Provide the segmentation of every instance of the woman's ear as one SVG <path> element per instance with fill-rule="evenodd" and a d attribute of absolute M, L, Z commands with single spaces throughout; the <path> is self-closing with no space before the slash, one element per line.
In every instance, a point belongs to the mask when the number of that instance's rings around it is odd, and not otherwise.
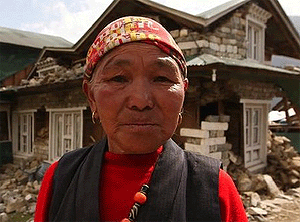
<path fill-rule="evenodd" d="M 92 113 L 94 111 L 96 111 L 96 105 L 93 92 L 92 90 L 91 83 L 89 81 L 84 79 L 82 85 L 83 92 L 84 92 L 89 102 Z"/>
<path fill-rule="evenodd" d="M 186 77 L 183 81 L 184 85 L 184 91 L 186 92 L 189 86 L 189 82 L 187 78 Z"/>

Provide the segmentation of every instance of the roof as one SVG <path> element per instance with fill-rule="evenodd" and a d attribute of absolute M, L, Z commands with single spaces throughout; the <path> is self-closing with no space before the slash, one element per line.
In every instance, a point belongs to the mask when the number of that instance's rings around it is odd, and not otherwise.
<path fill-rule="evenodd" d="M 237 8 L 247 2 L 249 2 L 249 0 L 232 0 L 230 1 L 225 3 L 211 9 L 207 11 L 201 13 L 195 16 L 201 17 L 205 19 L 209 19 L 213 17 L 218 16 L 224 13 L 224 12 L 231 11 Z"/>
<path fill-rule="evenodd" d="M 60 48 L 54 47 L 47 47 L 43 49 L 39 56 L 38 61 L 49 56 L 53 57 L 58 56 L 62 57 L 67 61 L 81 59 L 85 56 L 90 45 L 91 45 L 99 31 L 105 27 L 105 25 L 117 18 L 127 15 L 158 15 L 162 18 L 161 22 L 168 31 L 183 28 L 189 28 L 193 30 L 200 30 L 200 32 L 204 30 L 218 20 L 242 6 L 253 0 L 232 0 L 224 4 L 214 8 L 197 16 L 191 15 L 168 7 L 149 0 L 114 0 L 101 16 L 96 21 L 84 35 L 71 47 Z M 277 0 L 262 0 L 256 3 L 271 13 L 274 17 L 268 26 L 266 32 L 266 40 L 272 39 L 272 41 L 267 41 L 267 43 L 279 46 L 275 53 L 297 58 L 300 58 L 300 36 L 292 24 Z M 31 71 L 29 78 L 33 75 L 36 67 L 34 67 Z"/>
<path fill-rule="evenodd" d="M 217 57 L 209 54 L 204 54 L 191 59 L 187 62 L 189 70 L 191 73 L 190 77 L 193 76 L 193 68 L 197 71 L 195 77 L 202 75 L 206 76 L 211 78 L 212 69 L 216 69 L 219 77 L 224 79 L 234 78 L 238 79 L 240 78 L 250 80 L 261 80 L 274 83 L 280 86 L 287 94 L 292 102 L 300 108 L 300 72 L 292 71 L 257 63 L 246 59 L 242 60 L 221 57 Z"/>
<path fill-rule="evenodd" d="M 40 50 L 40 49 L 28 47 L 13 45 L 0 43 L 0 81 L 1 81 L 21 70 L 22 70 L 31 64 L 34 64 L 39 54 Z"/>
<path fill-rule="evenodd" d="M 300 72 L 291 71 L 284 69 L 267 65 L 261 64 L 257 62 L 248 59 L 244 59 L 242 60 L 223 57 L 219 57 L 209 54 L 203 54 L 191 59 L 187 62 L 188 67 L 189 66 L 203 66 L 215 64 L 220 64 L 228 66 L 242 67 L 256 69 L 264 70 L 269 71 L 276 72 L 293 76 L 298 77 L 300 81 Z"/>
<path fill-rule="evenodd" d="M 47 47 L 70 47 L 74 44 L 66 40 L 61 37 L 54 36 L 42 34 L 31 32 L 13 29 L 4 27 L 0 27 L 0 43 L 4 43 L 17 45 L 41 49 L 46 46 Z"/>

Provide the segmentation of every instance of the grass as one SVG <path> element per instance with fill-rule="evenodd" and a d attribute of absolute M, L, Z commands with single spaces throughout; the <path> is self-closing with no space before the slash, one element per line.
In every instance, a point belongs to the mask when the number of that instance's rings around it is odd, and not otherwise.
<path fill-rule="evenodd" d="M 17 213 L 15 212 L 7 215 L 9 216 L 11 222 L 25 222 L 29 220 L 31 218 L 33 218 L 33 216 L 29 214 L 25 215 L 22 213 Z"/>

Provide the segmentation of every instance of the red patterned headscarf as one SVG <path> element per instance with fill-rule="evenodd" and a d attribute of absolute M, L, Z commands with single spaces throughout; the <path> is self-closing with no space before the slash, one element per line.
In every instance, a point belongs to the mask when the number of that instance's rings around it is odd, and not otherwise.
<path fill-rule="evenodd" d="M 94 42 L 91 46 L 89 50 L 86 58 L 85 73 L 84 78 L 88 80 L 92 79 L 94 69 L 99 60 L 109 51 L 116 47 L 126 43 L 139 41 L 145 43 L 154 45 L 173 58 L 177 63 L 184 77 L 188 76 L 187 75 L 187 68 L 185 59 L 182 52 L 177 44 L 168 31 L 163 28 L 159 23 L 149 18 L 130 16 L 117 19 L 109 24 L 99 33 Z"/>

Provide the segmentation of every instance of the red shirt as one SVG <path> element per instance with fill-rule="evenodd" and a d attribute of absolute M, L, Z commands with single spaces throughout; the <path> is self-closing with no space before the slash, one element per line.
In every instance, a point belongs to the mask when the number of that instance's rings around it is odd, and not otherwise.
<path fill-rule="evenodd" d="M 133 197 L 136 192 L 140 190 L 141 186 L 148 181 L 154 168 L 158 156 L 162 149 L 157 149 L 159 150 L 150 154 L 138 155 L 126 155 L 114 154 L 109 152 L 105 153 L 104 162 L 101 173 L 100 190 L 99 195 L 100 203 L 101 221 L 119 221 L 127 217 L 131 208 L 134 203 Z M 230 176 L 224 171 L 220 169 L 219 180 L 219 198 L 222 221 L 227 222 L 244 222 L 248 221 L 245 212 L 241 199 Z M 48 210 L 50 206 L 52 194 L 52 185 L 54 172 L 58 162 L 54 162 L 50 167 L 45 174 L 39 194 L 36 208 L 35 219 L 36 222 L 44 221 L 48 221 Z"/>

